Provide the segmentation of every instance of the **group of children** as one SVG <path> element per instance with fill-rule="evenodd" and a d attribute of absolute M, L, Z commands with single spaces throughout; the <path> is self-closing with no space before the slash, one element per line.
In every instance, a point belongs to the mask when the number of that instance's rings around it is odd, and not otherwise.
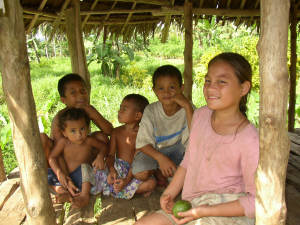
<path fill-rule="evenodd" d="M 259 140 L 257 130 L 248 120 L 246 116 L 247 97 L 251 89 L 252 68 L 244 57 L 236 53 L 220 53 L 209 62 L 203 90 L 207 105 L 195 110 L 191 103 L 183 94 L 183 83 L 181 73 L 176 67 L 169 65 L 159 67 L 153 74 L 153 90 L 159 101 L 150 104 L 144 96 L 137 94 L 129 94 L 122 100 L 118 114 L 118 121 L 124 125 L 114 128 L 90 103 L 85 81 L 78 74 L 69 74 L 60 79 L 58 88 L 61 100 L 66 106 L 53 119 L 50 138 L 45 134 L 40 135 L 50 168 L 48 168 L 48 182 L 58 202 L 70 201 L 74 207 L 82 207 L 88 204 L 90 194 L 101 193 L 119 198 L 131 199 L 135 194 L 150 195 L 157 185 L 166 187 L 160 199 L 161 210 L 137 220 L 136 224 L 211 224 L 254 224 L 255 210 L 255 187 L 254 178 L 259 156 Z M 183 199 L 191 202 L 193 208 L 179 214 L 180 219 L 173 217 L 172 212 L 174 200 L 180 192 Z M 101 131 L 90 133 L 90 119 Z"/>

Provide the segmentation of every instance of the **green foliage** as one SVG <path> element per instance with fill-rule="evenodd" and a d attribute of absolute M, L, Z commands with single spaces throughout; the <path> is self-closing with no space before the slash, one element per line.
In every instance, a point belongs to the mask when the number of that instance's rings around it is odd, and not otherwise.
<path fill-rule="evenodd" d="M 103 44 L 96 45 L 92 47 L 91 52 L 87 57 L 88 66 L 91 62 L 95 61 L 99 64 L 101 64 L 101 71 L 104 76 L 111 76 L 116 77 L 118 72 L 117 73 L 118 68 L 120 68 L 126 64 L 126 60 L 124 56 L 128 56 L 127 57 L 131 62 L 134 58 L 134 53 L 132 49 L 128 46 L 117 42 L 115 43 L 111 41 L 107 41 L 105 44 L 101 43 Z"/>
<path fill-rule="evenodd" d="M 147 70 L 145 69 L 143 69 L 137 66 L 135 62 L 132 62 L 125 67 L 121 76 L 121 78 L 122 82 L 126 85 L 131 85 L 134 87 L 141 88 L 144 86 L 151 86 L 151 79 L 149 84 L 149 79 L 146 78 L 150 77 L 151 78 L 151 75 L 147 74 Z"/>

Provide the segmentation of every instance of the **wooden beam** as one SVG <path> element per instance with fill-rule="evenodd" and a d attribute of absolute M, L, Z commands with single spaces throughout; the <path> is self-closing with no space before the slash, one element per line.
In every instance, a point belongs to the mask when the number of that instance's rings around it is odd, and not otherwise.
<path fill-rule="evenodd" d="M 89 15 L 86 15 L 82 23 L 82 29 L 83 29 L 85 25 L 91 14 L 87 14 Z M 96 6 L 99 0 L 95 0 L 92 5 L 90 9 L 93 10 Z"/>
<path fill-rule="evenodd" d="M 234 17 L 238 16 L 245 17 L 254 16 L 258 16 L 260 15 L 260 11 L 255 9 L 253 10 L 230 9 L 225 9 L 205 8 L 194 8 L 193 10 L 193 14 L 196 15 L 210 15 Z M 163 7 L 159 10 L 152 11 L 152 15 L 155 16 L 177 15 L 182 15 L 184 14 L 183 7 L 178 6 L 174 7 Z"/>
<path fill-rule="evenodd" d="M 117 0 L 120 2 L 125 2 L 140 3 L 153 5 L 166 6 L 170 6 L 170 4 L 169 0 Z M 104 2 L 109 2 L 114 1 L 116 0 L 101 0 Z"/>
<path fill-rule="evenodd" d="M 184 15 L 183 7 L 175 7 L 163 7 L 160 9 L 150 9 L 152 8 L 144 9 L 115 9 L 87 11 L 81 11 L 79 15 L 94 15 L 117 14 L 140 13 L 152 13 L 153 16 L 157 16 L 178 15 Z M 193 8 L 193 15 L 210 15 L 223 16 L 234 17 L 239 16 L 243 17 L 256 16 L 260 16 L 260 12 L 259 9 L 248 10 L 236 9 L 224 9 L 204 8 Z M 63 14 L 59 12 L 59 16 L 53 13 L 45 12 L 40 12 L 36 10 L 28 8 L 24 8 L 24 12 L 30 14 L 36 14 L 56 18 L 63 18 Z M 300 16 L 300 12 L 296 15 Z M 69 1 L 71 0 L 66 0 Z"/>
<path fill-rule="evenodd" d="M 121 33 L 120 31 L 121 35 L 124 31 L 126 27 L 132 16 L 132 13 L 128 13 L 130 14 L 128 15 L 126 20 L 123 26 L 122 25 Z M 136 2 L 134 2 L 131 8 L 132 10 L 135 9 L 136 5 Z"/>
<path fill-rule="evenodd" d="M 36 15 L 43 16 L 51 18 L 58 18 L 58 15 L 54 13 L 47 12 L 43 12 L 30 8 L 23 7 L 25 8 L 23 8 L 23 12 L 24 14 L 22 15 L 26 16 L 26 14 Z"/>
<path fill-rule="evenodd" d="M 37 14 L 35 14 L 33 19 L 31 21 L 29 25 L 26 30 L 26 32 L 28 35 L 35 24 L 37 20 L 37 18 L 40 16 Z M 38 9 L 38 11 L 42 11 L 47 2 L 47 0 L 42 0 Z"/>
<path fill-rule="evenodd" d="M 184 18 L 185 38 L 184 59 L 184 94 L 191 102 L 192 100 L 192 89 L 193 81 L 192 77 L 193 61 L 192 53 L 193 47 L 193 16 L 192 12 L 193 6 L 192 2 L 189 0 L 185 0 L 184 7 Z"/>
<path fill-rule="evenodd" d="M 87 65 L 85 51 L 82 34 L 80 12 L 80 2 L 77 0 L 72 0 L 72 5 L 69 9 L 65 10 L 66 20 L 66 30 L 71 61 L 72 67 L 72 72 L 75 73 L 79 74 L 85 81 L 87 85 L 89 93 L 90 93 L 90 76 Z"/>
<path fill-rule="evenodd" d="M 290 60 L 290 69 L 289 67 L 290 73 L 290 89 L 289 100 L 288 119 L 288 131 L 292 132 L 294 131 L 295 119 L 295 115 L 296 95 L 296 76 L 297 56 L 297 19 L 296 14 L 297 8 L 296 10 L 295 0 L 291 0 L 291 15 L 290 22 L 291 20 L 290 32 L 290 55 L 291 53 Z"/>
<path fill-rule="evenodd" d="M 274 0 L 261 0 L 261 23 L 260 21 L 261 29 L 258 47 L 260 76 L 260 102 L 259 125 L 260 150 L 259 163 L 256 174 L 256 199 L 255 203 L 256 209 L 256 225 L 281 225 L 285 224 L 286 213 L 285 192 L 285 187 L 286 173 L 289 155 L 289 141 L 286 122 L 287 117 L 288 85 L 287 56 L 289 18 L 290 6 L 290 1 Z"/>
<path fill-rule="evenodd" d="M 65 0 L 61 8 L 57 18 L 55 20 L 53 24 L 52 32 L 51 32 L 49 40 L 52 40 L 53 36 L 55 33 L 58 25 L 63 16 L 63 13 L 69 4 L 71 0 Z"/>
<path fill-rule="evenodd" d="M 126 21 L 127 20 L 119 19 L 113 19 L 115 20 L 108 21 L 102 20 L 104 21 L 93 20 L 89 20 L 85 23 L 92 25 L 92 24 L 97 25 L 102 25 L 106 26 L 111 25 L 123 25 Z M 136 25 L 145 23 L 146 24 L 153 23 L 157 23 L 161 21 L 160 19 L 147 19 L 146 21 L 144 17 L 144 20 L 129 21 L 127 24 L 128 25 Z M 38 19 L 44 20 L 47 21 L 52 22 L 55 20 L 50 18 L 45 17 L 43 18 L 39 17 Z M 24 15 L 23 18 L 32 19 L 33 17 L 33 15 Z M 61 20 L 58 24 L 58 25 L 63 24 L 65 24 L 65 20 Z"/>
<path fill-rule="evenodd" d="M 12 127 L 12 133 L 15 152 L 21 176 L 21 188 L 26 210 L 26 219 L 28 224 L 37 225 L 56 225 L 55 216 L 50 197 L 48 187 L 46 167 L 46 158 L 43 150 L 37 121 L 35 105 L 30 80 L 30 75 L 29 62 L 27 53 L 25 32 L 22 13 L 22 9 L 19 0 L 5 0 L 5 4 L 7 16 L 0 16 L 0 44 L 1 48 L 0 55 L 2 81 L 2 85 Z M 9 224 L 16 224 L 7 222 Z"/>

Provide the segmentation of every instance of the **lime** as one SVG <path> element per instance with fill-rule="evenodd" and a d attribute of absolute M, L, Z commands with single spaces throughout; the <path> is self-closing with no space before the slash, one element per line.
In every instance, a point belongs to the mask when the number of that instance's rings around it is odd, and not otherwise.
<path fill-rule="evenodd" d="M 178 214 L 178 212 L 183 212 L 188 210 L 192 208 L 192 206 L 190 202 L 185 200 L 178 200 L 174 205 L 172 209 L 173 214 L 176 218 L 180 219 L 181 218 Z"/>

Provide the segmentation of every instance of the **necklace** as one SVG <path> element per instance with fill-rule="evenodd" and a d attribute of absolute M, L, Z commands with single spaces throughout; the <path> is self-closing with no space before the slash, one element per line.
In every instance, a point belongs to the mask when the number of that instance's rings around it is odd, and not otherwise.
<path fill-rule="evenodd" d="M 214 114 L 212 114 L 210 124 L 211 124 L 211 128 L 213 132 L 212 134 L 216 137 L 212 138 L 208 138 L 205 140 L 214 140 L 212 141 L 206 141 L 204 145 L 204 154 L 207 161 L 210 161 L 212 157 L 218 150 L 219 149 L 225 149 L 223 148 L 219 148 L 225 144 L 229 144 L 233 142 L 235 139 L 239 129 L 245 121 L 247 121 L 248 120 L 244 117 L 240 120 L 236 126 L 235 131 L 233 134 L 223 135 L 218 134 L 213 127 L 212 124 L 215 119 L 214 116 Z M 232 138 L 227 138 L 230 136 L 232 136 Z"/>

